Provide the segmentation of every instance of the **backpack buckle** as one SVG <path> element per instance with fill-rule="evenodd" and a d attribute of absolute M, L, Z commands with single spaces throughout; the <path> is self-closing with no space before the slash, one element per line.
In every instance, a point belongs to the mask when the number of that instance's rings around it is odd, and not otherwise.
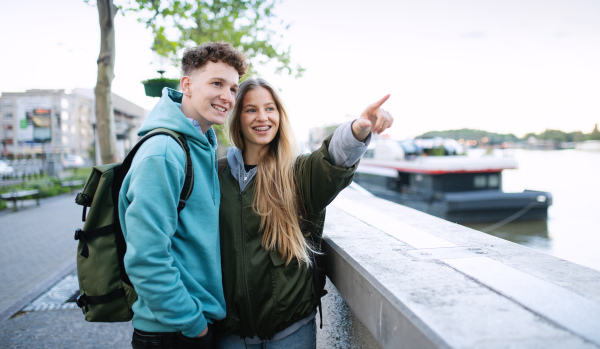
<path fill-rule="evenodd" d="M 75 202 L 80 205 L 90 207 L 92 203 L 93 200 L 92 199 L 89 195 L 87 195 L 82 192 L 78 192 L 75 198 Z M 79 202 L 81 199 L 81 203 Z"/>
<path fill-rule="evenodd" d="M 89 311 L 88 304 L 86 298 L 86 297 L 87 296 L 79 294 L 76 299 L 76 303 L 79 308 L 81 308 L 84 313 L 84 314 Z M 85 310 L 84 308 L 85 306 Z"/>
<path fill-rule="evenodd" d="M 76 297 L 76 303 L 80 308 L 86 305 L 86 302 L 82 295 L 81 294 Z"/>
<path fill-rule="evenodd" d="M 186 201 L 181 199 L 180 198 L 179 203 L 177 208 L 178 212 L 184 209 L 186 205 Z"/>
<path fill-rule="evenodd" d="M 87 305 L 87 301 L 85 300 L 85 296 L 84 296 L 80 294 L 76 298 L 76 303 L 78 306 L 78 307 L 82 308 Z"/>
<path fill-rule="evenodd" d="M 85 258 L 88 258 L 89 256 L 89 248 L 88 248 L 86 240 L 82 230 L 81 229 L 77 229 L 75 232 L 74 239 L 77 240 L 81 240 L 82 244 L 83 242 L 82 250 L 80 253 L 81 256 Z"/>

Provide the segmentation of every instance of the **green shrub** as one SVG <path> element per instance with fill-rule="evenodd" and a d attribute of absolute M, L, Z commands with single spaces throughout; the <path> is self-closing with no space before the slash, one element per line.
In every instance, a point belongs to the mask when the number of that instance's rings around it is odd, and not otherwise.
<path fill-rule="evenodd" d="M 180 79 L 175 79 L 160 77 L 162 78 L 156 78 L 144 80 L 143 79 L 142 84 L 152 84 L 171 85 L 178 85 L 180 81 Z"/>
<path fill-rule="evenodd" d="M 44 198 L 54 196 L 60 193 L 60 183 L 58 179 L 54 177 L 46 177 L 41 179 L 27 182 L 25 186 L 28 189 L 35 189 L 39 190 L 40 194 L 40 198 Z"/>
<path fill-rule="evenodd" d="M 45 176 L 39 179 L 29 180 L 23 183 L 0 188 L 0 193 L 5 193 L 17 190 L 26 190 L 35 189 L 39 190 L 41 198 L 51 197 L 60 194 L 70 192 L 69 188 L 61 186 L 61 182 L 58 178 Z M 75 173 L 64 179 L 61 181 L 77 180 L 86 180 L 91 172 L 91 168 L 83 168 L 77 170 Z M 3 210 L 7 208 L 6 200 L 1 200 L 0 205 L 0 210 Z"/>

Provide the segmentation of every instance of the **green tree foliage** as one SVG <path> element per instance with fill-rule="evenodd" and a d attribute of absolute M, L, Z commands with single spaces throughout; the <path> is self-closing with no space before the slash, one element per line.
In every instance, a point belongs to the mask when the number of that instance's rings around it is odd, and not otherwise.
<path fill-rule="evenodd" d="M 556 142 L 581 142 L 587 140 L 595 139 L 600 140 L 600 132 L 596 124 L 594 129 L 591 133 L 587 134 L 580 131 L 566 132 L 559 130 L 547 129 L 539 134 L 532 132 L 525 134 L 521 139 L 513 134 L 501 134 L 482 130 L 470 129 L 449 130 L 441 131 L 430 131 L 416 137 L 417 138 L 429 138 L 436 137 L 449 138 L 457 140 L 463 139 L 467 140 L 476 140 L 480 141 L 486 138 L 488 144 L 496 144 L 504 142 L 512 142 L 525 141 L 532 137 L 541 140 L 550 140 Z"/>
<path fill-rule="evenodd" d="M 598 124 L 595 124 L 595 126 L 593 130 L 589 136 L 589 139 L 592 140 L 600 140 L 600 131 L 598 129 Z"/>
<path fill-rule="evenodd" d="M 567 133 L 567 141 L 572 142 L 581 142 L 586 140 L 587 138 L 585 134 L 583 132 L 579 131 L 577 131 L 573 132 Z"/>
<path fill-rule="evenodd" d="M 277 33 L 273 24 L 276 17 L 273 11 L 279 0 L 214 0 L 210 1 L 192 0 L 134 0 L 122 6 L 123 11 L 135 11 L 141 16 L 137 19 L 151 29 L 154 35 L 153 49 L 160 55 L 171 58 L 174 63 L 178 64 L 183 48 L 211 41 L 224 41 L 229 42 L 235 47 L 248 55 L 251 63 L 247 76 L 256 74 L 256 67 L 270 62 L 276 63 L 275 71 L 279 73 L 283 72 L 290 75 L 301 76 L 304 70 L 300 65 L 292 67 L 290 52 L 290 47 L 280 48 L 277 44 L 282 37 L 282 32 Z M 290 27 L 280 20 L 279 24 L 283 29 Z"/>
<path fill-rule="evenodd" d="M 114 115 L 112 109 L 111 88 L 114 75 L 115 51 L 115 36 L 118 32 L 114 26 L 114 17 L 118 11 L 136 13 L 138 20 L 151 29 L 155 37 L 152 49 L 161 55 L 171 58 L 177 66 L 183 48 L 209 41 L 225 41 L 229 42 L 248 56 L 251 64 L 247 76 L 256 73 L 256 64 L 276 63 L 275 71 L 301 76 L 304 70 L 301 66 L 291 67 L 290 47 L 282 49 L 278 47 L 275 38 L 277 34 L 271 23 L 276 17 L 272 11 L 279 0 L 125 0 L 121 1 L 107 0 L 95 0 L 99 13 L 99 21 L 101 32 L 101 49 L 98 61 L 98 78 L 95 90 L 96 96 L 96 114 L 102 163 L 116 162 L 116 135 L 114 131 Z M 222 132 L 218 132 L 220 141 L 224 140 Z M 286 29 L 290 26 L 279 22 Z M 90 5 L 91 0 L 82 0 Z M 278 35 L 282 38 L 282 30 Z"/>
<path fill-rule="evenodd" d="M 546 140 L 551 140 L 557 142 L 563 142 L 567 141 L 567 135 L 565 132 L 558 130 L 547 129 L 536 137 L 539 139 Z"/>
<path fill-rule="evenodd" d="M 494 144 L 505 142 L 509 142 L 519 140 L 514 134 L 500 134 L 482 130 L 470 129 L 463 128 L 463 129 L 440 131 L 433 131 L 427 132 L 415 138 L 429 138 L 436 137 L 449 138 L 457 140 L 463 139 L 474 140 L 480 140 L 487 139 L 487 143 Z"/>

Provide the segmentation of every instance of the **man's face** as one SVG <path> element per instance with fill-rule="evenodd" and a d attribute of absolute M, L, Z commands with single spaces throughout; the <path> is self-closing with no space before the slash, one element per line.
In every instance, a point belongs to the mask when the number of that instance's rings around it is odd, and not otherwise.
<path fill-rule="evenodd" d="M 195 70 L 188 76 L 184 76 L 181 81 L 181 86 L 184 96 L 181 109 L 185 116 L 197 120 L 201 127 L 204 133 L 214 124 L 220 125 L 224 123 L 229 112 L 233 109 L 235 101 L 235 97 L 238 87 L 239 76 L 237 70 L 228 64 L 221 62 L 216 63 L 209 61 L 204 67 Z"/>

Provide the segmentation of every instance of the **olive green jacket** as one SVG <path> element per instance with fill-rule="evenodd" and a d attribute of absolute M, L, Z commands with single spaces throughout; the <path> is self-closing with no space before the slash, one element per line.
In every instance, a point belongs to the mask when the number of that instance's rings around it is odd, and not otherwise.
<path fill-rule="evenodd" d="M 267 251 L 262 245 L 263 232 L 259 227 L 261 218 L 252 210 L 252 203 L 255 190 L 255 181 L 251 180 L 241 193 L 238 180 L 232 176 L 229 163 L 220 179 L 221 196 L 220 217 L 220 232 L 223 280 L 227 314 L 225 319 L 216 323 L 215 327 L 217 335 L 228 335 L 233 334 L 245 337 L 252 337 L 256 335 L 261 339 L 267 339 L 308 315 L 315 309 L 318 301 L 313 284 L 313 270 L 293 260 L 287 267 L 281 255 L 276 251 Z M 351 183 L 358 162 L 349 168 L 332 166 L 327 149 L 331 138 L 327 138 L 319 149 L 311 154 L 298 157 L 295 164 L 295 174 L 307 216 L 301 217 L 303 228 L 308 227 L 314 238 L 316 244 L 320 247 L 326 206 L 333 201 L 339 192 Z"/>

